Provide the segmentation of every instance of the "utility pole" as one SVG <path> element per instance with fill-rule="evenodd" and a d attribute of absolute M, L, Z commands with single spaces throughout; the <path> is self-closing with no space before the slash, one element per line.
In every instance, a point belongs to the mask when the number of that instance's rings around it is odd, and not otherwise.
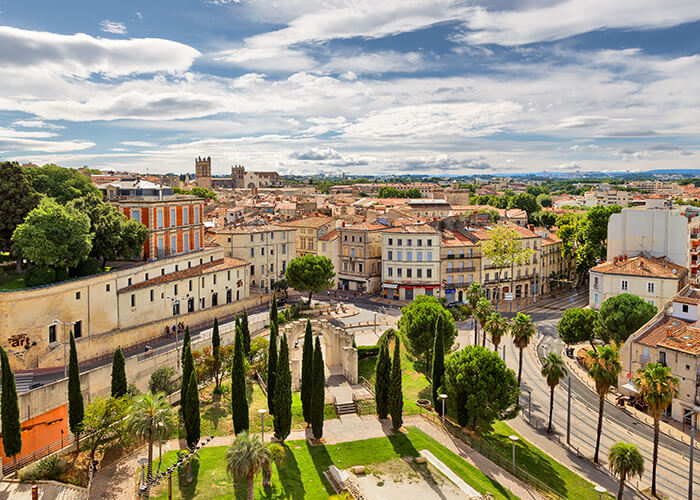
<path fill-rule="evenodd" d="M 571 374 L 568 377 L 568 388 L 567 411 L 567 445 L 570 446 L 570 429 L 571 407 Z"/>
<path fill-rule="evenodd" d="M 690 443 L 689 466 L 689 474 L 688 495 L 688 499 L 691 500 L 693 499 L 693 477 L 694 455 L 694 436 L 697 417 L 697 413 L 694 411 L 692 416 L 691 425 Z"/>

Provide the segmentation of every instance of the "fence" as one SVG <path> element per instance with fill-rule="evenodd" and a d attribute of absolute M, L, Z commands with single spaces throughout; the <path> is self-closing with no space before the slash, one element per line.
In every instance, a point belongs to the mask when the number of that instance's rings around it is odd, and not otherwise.
<path fill-rule="evenodd" d="M 564 500 L 570 498 L 564 493 L 555 490 L 531 474 L 516 465 L 514 470 L 512 460 L 505 457 L 484 441 L 465 432 L 456 424 L 446 417 L 444 423 L 444 429 L 451 434 L 469 446 L 475 451 L 500 467 L 505 471 L 515 476 L 516 478 L 533 487 L 537 490 L 552 498 Z M 428 420 L 438 425 L 442 425 L 441 419 L 432 413 L 422 412 L 421 415 Z"/>
<path fill-rule="evenodd" d="M 32 463 L 56 452 L 74 445 L 75 439 L 73 435 L 69 433 L 68 437 L 56 441 L 42 448 L 35 450 L 31 453 L 22 456 L 17 459 L 17 468 L 18 470 Z M 2 468 L 3 476 L 6 476 L 15 472 L 16 472 L 14 461 L 10 461 L 9 463 L 3 465 Z"/>

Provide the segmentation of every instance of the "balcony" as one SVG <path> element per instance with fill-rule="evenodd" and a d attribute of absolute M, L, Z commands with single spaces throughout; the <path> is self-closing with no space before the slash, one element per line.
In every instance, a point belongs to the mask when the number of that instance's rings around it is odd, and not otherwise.
<path fill-rule="evenodd" d="M 445 272 L 448 273 L 457 273 L 470 272 L 474 272 L 476 268 L 472 267 L 467 268 L 465 267 L 456 267 L 450 268 L 448 267 Z"/>

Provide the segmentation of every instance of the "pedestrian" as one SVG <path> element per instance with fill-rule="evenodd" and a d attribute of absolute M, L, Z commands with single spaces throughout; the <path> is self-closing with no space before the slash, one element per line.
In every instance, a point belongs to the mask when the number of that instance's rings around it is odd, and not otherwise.
<path fill-rule="evenodd" d="M 170 329 L 168 325 L 166 325 L 165 328 L 165 334 L 167 337 L 170 333 Z"/>

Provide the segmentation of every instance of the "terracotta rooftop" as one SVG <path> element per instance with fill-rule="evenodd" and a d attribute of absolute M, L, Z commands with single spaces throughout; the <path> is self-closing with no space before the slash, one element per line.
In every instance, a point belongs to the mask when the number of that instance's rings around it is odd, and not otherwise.
<path fill-rule="evenodd" d="M 330 241 L 338 237 L 338 231 L 337 229 L 333 229 L 333 230 L 329 232 L 323 236 L 319 238 L 319 241 Z"/>
<path fill-rule="evenodd" d="M 207 262 L 200 265 L 163 275 L 120 289 L 118 293 L 121 293 L 151 286 L 189 278 L 211 273 L 248 265 L 248 263 L 242 260 L 233 258 L 223 258 L 211 262 Z"/>
<path fill-rule="evenodd" d="M 475 246 L 473 242 L 468 238 L 457 231 L 445 230 L 442 233 L 442 247 L 448 247 L 452 246 L 456 247 L 471 246 Z"/>
<path fill-rule="evenodd" d="M 213 230 L 213 232 L 227 234 L 238 234 L 259 233 L 273 231 L 289 231 L 293 228 L 284 227 L 279 225 L 268 225 L 264 224 L 256 225 L 247 225 L 243 225 L 224 227 L 224 228 Z"/>
<path fill-rule="evenodd" d="M 295 221 L 282 223 L 282 225 L 286 226 L 297 227 L 311 227 L 318 228 L 330 223 L 332 223 L 334 219 L 332 217 L 322 216 L 314 216 L 310 217 L 306 217 Z"/>
<path fill-rule="evenodd" d="M 688 274 L 688 272 L 686 268 L 670 262 L 664 259 L 649 258 L 642 256 L 636 256 L 620 261 L 612 261 L 605 262 L 591 268 L 591 272 L 596 272 L 606 274 L 649 277 L 672 279 L 678 279 Z"/>
<path fill-rule="evenodd" d="M 644 345 L 654 347 L 669 336 L 682 329 L 694 323 L 666 315 L 649 329 L 634 340 L 635 342 Z"/>
<path fill-rule="evenodd" d="M 657 346 L 685 352 L 696 355 L 700 354 L 700 328 L 689 326 L 685 326 L 675 331 L 668 337 L 658 342 Z"/>
<path fill-rule="evenodd" d="M 700 289 L 690 289 L 686 295 L 682 296 L 677 296 L 673 298 L 673 302 L 677 302 L 687 304 L 696 305 L 700 304 Z"/>
<path fill-rule="evenodd" d="M 342 229 L 354 230 L 365 231 L 363 230 L 371 231 L 387 229 L 387 226 L 382 224 L 370 222 L 360 222 L 362 223 L 351 224 L 341 228 Z"/>
<path fill-rule="evenodd" d="M 409 224 L 411 225 L 398 226 L 390 228 L 386 228 L 383 232 L 394 233 L 438 233 L 438 230 L 427 224 Z"/>

